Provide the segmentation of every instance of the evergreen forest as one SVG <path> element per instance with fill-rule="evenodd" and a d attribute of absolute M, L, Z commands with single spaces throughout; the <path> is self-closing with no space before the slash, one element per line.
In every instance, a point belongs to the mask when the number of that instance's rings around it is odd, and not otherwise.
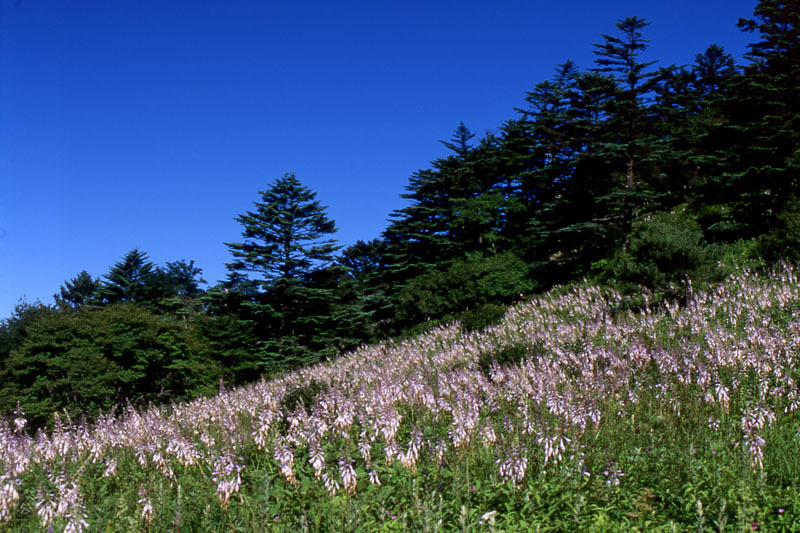
<path fill-rule="evenodd" d="M 241 239 L 226 244 L 230 252 L 227 279 L 208 286 L 199 267 L 189 258 L 155 265 L 145 250 L 133 249 L 102 273 L 80 272 L 54 289 L 54 304 L 21 302 L 0 324 L 0 414 L 10 420 L 23 414 L 30 428 L 51 427 L 57 419 L 90 420 L 101 414 L 200 398 L 336 358 L 359 347 L 389 339 L 408 338 L 457 321 L 465 331 L 478 331 L 500 322 L 508 306 L 558 287 L 589 283 L 612 288 L 622 294 L 610 314 L 687 304 L 696 293 L 713 287 L 736 268 L 768 269 L 780 261 L 795 262 L 800 258 L 800 10 L 798 1 L 761 0 L 739 28 L 753 37 L 742 64 L 718 44 L 698 51 L 693 65 L 677 65 L 643 60 L 648 44 L 648 21 L 633 16 L 622 19 L 594 44 L 595 64 L 585 71 L 569 60 L 554 66 L 552 77 L 536 84 L 493 132 L 480 136 L 461 123 L 443 144 L 448 153 L 410 176 L 404 193 L 405 207 L 392 213 L 381 236 L 342 247 L 335 239 L 336 224 L 300 177 L 288 172 L 255 191 L 251 210 L 234 216 L 241 225 Z"/>

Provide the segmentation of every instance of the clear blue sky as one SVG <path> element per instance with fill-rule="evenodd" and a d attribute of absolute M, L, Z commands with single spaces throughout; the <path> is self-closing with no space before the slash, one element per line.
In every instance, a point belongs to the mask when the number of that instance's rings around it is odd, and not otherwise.
<path fill-rule="evenodd" d="M 341 245 L 379 236 L 391 211 L 404 206 L 399 196 L 411 174 L 447 152 L 438 140 L 447 139 L 461 120 L 480 135 L 509 119 L 535 84 L 550 77 L 556 64 L 572 58 L 582 68 L 592 67 L 592 46 L 622 18 L 633 14 L 652 22 L 645 34 L 652 42 L 647 56 L 662 65 L 691 63 L 709 44 L 718 43 L 739 59 L 754 37 L 736 29 L 737 18 L 751 16 L 755 0 L 588 1 L 470 0 L 341 1 L 197 0 L 0 0 L 0 318 L 7 317 L 20 298 L 49 303 L 61 284 L 84 269 L 97 278 L 128 251 L 137 246 L 159 264 L 180 259 L 195 260 L 210 283 L 224 278 L 229 254 L 223 243 L 239 240 L 241 229 L 233 217 L 248 210 L 274 179 L 290 171 L 315 192 L 338 226 Z"/>

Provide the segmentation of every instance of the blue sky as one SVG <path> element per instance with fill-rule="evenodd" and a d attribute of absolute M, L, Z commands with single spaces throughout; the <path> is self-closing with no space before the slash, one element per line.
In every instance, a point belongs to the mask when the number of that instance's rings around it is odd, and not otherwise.
<path fill-rule="evenodd" d="M 50 302 L 62 283 L 84 270 L 99 278 L 128 251 L 137 246 L 159 264 L 180 259 L 195 260 L 210 283 L 224 278 L 230 255 L 223 243 L 239 240 L 241 228 L 233 218 L 251 208 L 260 191 L 285 172 L 291 172 L 316 193 L 338 226 L 341 245 L 380 236 L 390 212 L 403 206 L 400 196 L 411 174 L 447 152 L 441 144 L 462 120 L 479 135 L 509 119 L 535 84 L 550 77 L 556 65 L 572 58 L 582 69 L 592 67 L 592 44 L 615 32 L 614 22 L 632 14 L 652 22 L 644 36 L 652 41 L 647 56 L 663 65 L 692 63 L 695 55 L 716 42 L 739 59 L 755 38 L 736 29 L 737 18 L 751 16 L 755 0 L 587 1 L 384 1 L 114 0 L 0 0 L 0 318 L 7 317 L 19 300 Z"/>

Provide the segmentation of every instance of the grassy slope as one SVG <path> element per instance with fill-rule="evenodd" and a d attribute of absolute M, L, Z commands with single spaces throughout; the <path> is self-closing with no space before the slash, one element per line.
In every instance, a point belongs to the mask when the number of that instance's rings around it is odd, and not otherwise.
<path fill-rule="evenodd" d="M 410 531 L 557 531 L 800 530 L 800 469 L 797 373 L 800 342 L 800 288 L 793 270 L 787 266 L 766 277 L 742 272 L 682 310 L 676 307 L 645 313 L 617 313 L 618 295 L 593 288 L 562 290 L 510 309 L 501 323 L 480 333 L 465 333 L 456 325 L 436 329 L 415 339 L 366 347 L 340 359 L 195 402 L 99 420 L 90 427 L 65 424 L 50 434 L 27 437 L 12 424 L 0 429 L 0 528 L 27 532 L 54 524 L 54 529 L 110 531 Z"/>

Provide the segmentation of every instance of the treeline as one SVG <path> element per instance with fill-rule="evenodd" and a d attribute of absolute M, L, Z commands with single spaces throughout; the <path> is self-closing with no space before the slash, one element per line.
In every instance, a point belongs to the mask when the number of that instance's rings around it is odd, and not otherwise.
<path fill-rule="evenodd" d="M 22 304 L 0 327 L 0 412 L 10 414 L 18 407 L 40 424 L 54 411 L 65 409 L 75 416 L 144 403 L 192 397 L 329 357 L 378 338 L 410 333 L 429 321 L 459 319 L 467 327 L 480 327 L 497 318 L 505 304 L 556 285 L 585 278 L 625 287 L 648 287 L 652 298 L 684 298 L 693 282 L 712 282 L 720 277 L 720 260 L 727 256 L 767 262 L 798 259 L 800 220 L 798 189 L 800 146 L 800 2 L 761 1 L 739 28 L 755 35 L 743 66 L 716 44 L 698 54 L 693 65 L 663 66 L 645 60 L 647 21 L 634 17 L 625 18 L 595 46 L 596 64 L 585 72 L 569 60 L 557 67 L 552 78 L 536 85 L 510 120 L 479 139 L 462 123 L 444 144 L 451 153 L 412 175 L 406 190 L 407 207 L 394 212 L 381 238 L 340 248 L 332 237 L 337 229 L 311 191 L 289 173 L 260 193 L 253 210 L 237 217 L 243 229 L 241 242 L 227 243 L 232 256 L 227 280 L 203 290 L 202 272 L 190 260 L 155 266 L 142 251 L 132 250 L 99 280 L 84 272 L 64 283 L 52 306 Z"/>

